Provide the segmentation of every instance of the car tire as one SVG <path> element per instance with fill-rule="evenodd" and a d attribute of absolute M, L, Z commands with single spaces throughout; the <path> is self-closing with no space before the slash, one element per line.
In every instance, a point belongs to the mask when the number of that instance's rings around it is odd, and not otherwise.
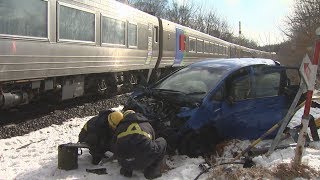
<path fill-rule="evenodd" d="M 180 144 L 179 149 L 178 147 L 179 154 L 183 154 L 193 158 L 202 155 L 202 150 L 204 145 L 203 144 L 201 140 L 201 136 L 199 133 L 191 132 L 184 136 L 184 137 Z"/>
<path fill-rule="evenodd" d="M 178 148 L 178 150 L 179 154 L 183 154 L 193 158 L 196 157 L 205 155 L 214 151 L 215 146 L 217 143 L 219 138 L 218 138 L 216 129 L 211 127 L 211 128 L 206 127 L 197 132 L 193 131 L 186 134 L 182 140 Z"/>

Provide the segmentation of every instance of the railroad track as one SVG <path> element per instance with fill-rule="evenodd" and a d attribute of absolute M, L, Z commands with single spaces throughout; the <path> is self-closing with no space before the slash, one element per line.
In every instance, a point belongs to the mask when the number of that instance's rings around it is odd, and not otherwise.
<path fill-rule="evenodd" d="M 63 103 L 53 104 L 48 104 L 43 102 L 26 105 L 21 107 L 0 112 L 0 139 L 13 137 L 25 134 L 42 128 L 47 127 L 53 124 L 60 124 L 72 118 L 77 117 L 95 116 L 101 110 L 119 106 L 125 104 L 128 98 L 128 94 L 121 94 L 108 98 L 104 98 L 100 96 L 94 96 L 82 97 L 78 99 L 70 101 L 64 101 Z"/>
<path fill-rule="evenodd" d="M 87 97 L 80 97 L 76 99 L 73 99 L 61 102 L 36 102 L 9 109 L 1 110 L 0 113 L 0 126 L 4 126 L 8 124 L 16 124 L 32 119 L 39 118 L 39 117 L 47 115 L 57 110 L 62 110 L 75 107 L 80 106 L 87 103 L 94 103 L 98 101 L 106 99 L 106 97 L 100 96 L 89 96 Z"/>

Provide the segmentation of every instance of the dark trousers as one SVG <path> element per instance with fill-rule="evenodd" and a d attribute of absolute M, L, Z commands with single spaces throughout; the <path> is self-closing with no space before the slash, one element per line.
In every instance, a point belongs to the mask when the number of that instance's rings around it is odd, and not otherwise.
<path fill-rule="evenodd" d="M 149 174 L 160 173 L 161 166 L 165 155 L 166 149 L 167 144 L 165 139 L 161 137 L 153 141 L 154 145 L 155 145 L 154 148 L 150 149 L 151 150 L 146 150 L 146 153 L 140 153 L 133 157 L 122 158 L 118 156 L 118 160 L 120 165 L 124 168 L 128 170 L 143 170 L 145 174 Z"/>
<path fill-rule="evenodd" d="M 109 149 L 107 145 L 103 142 L 102 143 L 100 139 L 99 141 L 99 137 L 94 133 L 89 133 L 86 131 L 82 129 L 79 135 L 79 142 L 83 142 L 88 144 L 89 146 L 89 152 L 95 160 L 95 158 L 100 159 L 104 157 L 105 157 L 105 155 L 104 153 Z"/>

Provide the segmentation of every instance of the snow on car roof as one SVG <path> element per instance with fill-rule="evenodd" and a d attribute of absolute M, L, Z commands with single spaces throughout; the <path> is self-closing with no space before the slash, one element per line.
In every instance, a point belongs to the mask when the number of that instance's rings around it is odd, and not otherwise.
<path fill-rule="evenodd" d="M 254 58 L 230 58 L 228 59 L 206 59 L 203 61 L 192 64 L 191 66 L 201 66 L 212 67 L 223 66 L 227 66 L 232 69 L 238 69 L 242 67 L 253 65 L 265 64 L 266 65 L 276 65 L 275 61 L 270 59 Z"/>

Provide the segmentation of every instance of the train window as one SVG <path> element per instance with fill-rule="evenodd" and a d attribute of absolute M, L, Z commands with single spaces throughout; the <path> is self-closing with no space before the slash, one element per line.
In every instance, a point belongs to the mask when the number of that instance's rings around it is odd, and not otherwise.
<path fill-rule="evenodd" d="M 85 41 L 94 42 L 95 40 L 95 14 L 90 12 L 65 6 L 60 4 L 58 11 L 58 18 L 59 16 L 58 26 L 59 40 L 63 39 L 64 40 L 68 40 Z"/>
<path fill-rule="evenodd" d="M 189 51 L 194 52 L 196 52 L 196 39 L 191 37 L 189 37 Z"/>
<path fill-rule="evenodd" d="M 197 52 L 199 53 L 203 53 L 203 51 L 204 41 L 202 40 L 197 40 Z"/>
<path fill-rule="evenodd" d="M 211 53 L 214 53 L 214 46 L 215 44 L 214 43 L 210 43 L 211 49 Z"/>
<path fill-rule="evenodd" d="M 115 19 L 103 16 L 102 17 L 102 43 L 114 44 L 125 45 L 125 28 L 126 24 L 125 21 Z"/>
<path fill-rule="evenodd" d="M 17 0 L 0 0 L 0 34 L 12 35 L 25 36 L 30 36 L 34 37 L 47 38 L 47 6 L 48 6 L 46 1 L 34 0 L 25 1 Z"/>
<path fill-rule="evenodd" d="M 218 54 L 219 47 L 218 44 L 214 44 L 214 53 L 217 54 Z"/>
<path fill-rule="evenodd" d="M 205 42 L 205 51 L 206 53 L 210 53 L 210 46 L 209 42 Z"/>
<path fill-rule="evenodd" d="M 135 24 L 129 23 L 128 26 L 128 45 L 131 46 L 137 46 L 137 25 Z"/>
<path fill-rule="evenodd" d="M 218 48 L 218 54 L 222 54 L 222 47 L 219 43 Z"/>
<path fill-rule="evenodd" d="M 209 46 L 209 53 L 212 54 L 213 52 L 213 45 L 210 41 Z"/>
<path fill-rule="evenodd" d="M 159 39 L 159 27 L 158 26 L 154 26 L 154 39 L 155 43 L 158 43 Z"/>

